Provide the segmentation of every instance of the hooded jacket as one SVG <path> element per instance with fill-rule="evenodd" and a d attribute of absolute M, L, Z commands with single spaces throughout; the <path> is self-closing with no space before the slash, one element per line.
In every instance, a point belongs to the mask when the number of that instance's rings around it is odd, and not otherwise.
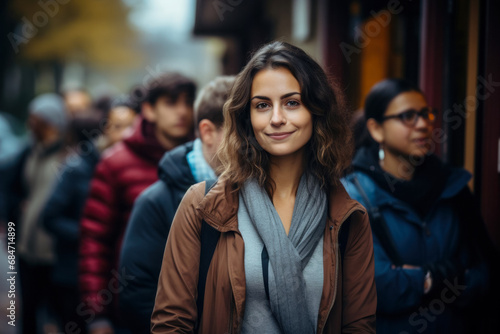
<path fill-rule="evenodd" d="M 207 275 L 203 312 L 198 333 L 239 333 L 245 307 L 245 292 L 244 243 L 238 228 L 238 193 L 224 180 L 220 180 L 205 196 L 205 183 L 199 183 L 190 188 L 181 203 L 174 219 L 166 245 L 152 320 L 152 333 L 191 333 L 199 319 L 196 306 L 199 262 L 200 258 L 200 235 L 202 219 L 221 232 Z M 323 256 L 324 266 L 324 283 L 318 316 L 317 333 L 375 333 L 376 293 L 374 279 L 374 266 L 372 236 L 367 215 L 364 208 L 357 202 L 350 199 L 341 185 L 333 188 L 329 195 L 329 215 L 325 224 Z M 342 265 L 340 261 L 338 242 L 339 230 L 349 218 L 350 229 Z"/>
<path fill-rule="evenodd" d="M 392 179 L 382 171 L 373 152 L 363 149 L 358 152 L 353 162 L 354 172 L 343 179 L 344 186 L 351 197 L 368 206 L 354 184 L 356 178 L 373 207 L 377 207 L 385 220 L 397 250 L 404 263 L 419 267 L 415 269 L 405 269 L 393 266 L 379 239 L 374 235 L 375 265 L 375 275 L 378 299 L 377 314 L 377 331 L 381 333 L 463 333 L 463 323 L 455 311 L 473 298 L 483 293 L 488 283 L 488 271 L 484 262 L 474 262 L 463 238 L 464 231 L 460 231 L 459 215 L 453 201 L 456 196 L 467 187 L 470 175 L 466 170 L 443 166 L 435 156 L 431 168 L 424 166 L 418 167 L 428 171 L 419 170 L 419 179 L 411 197 L 416 198 L 423 197 L 419 190 L 428 187 L 417 184 L 433 178 L 437 175 L 444 180 L 434 180 L 431 185 L 439 190 L 429 190 L 427 197 L 431 197 L 433 201 L 423 198 L 427 205 L 425 212 L 420 212 L 407 202 L 396 196 L 401 180 Z M 466 268 L 465 283 L 451 282 L 438 298 L 429 302 L 424 295 L 424 277 L 426 273 L 421 267 L 428 263 L 446 259 L 457 255 Z M 481 222 L 470 217 L 472 203 L 463 203 L 470 216 L 466 218 L 468 224 L 473 225 Z M 471 234 L 465 237 L 474 240 Z M 394 192 L 387 191 L 388 186 Z M 468 261 L 473 265 L 465 265 Z"/>
<path fill-rule="evenodd" d="M 196 183 L 185 156 L 193 149 L 193 142 L 189 142 L 166 153 L 160 162 L 158 170 L 159 180 L 145 190 L 137 199 L 134 205 L 125 235 L 121 252 L 120 268 L 135 277 L 121 290 L 119 298 L 120 308 L 128 327 L 134 333 L 149 333 L 151 315 L 153 308 L 165 245 L 176 210 L 184 195 L 191 185 Z"/>
<path fill-rule="evenodd" d="M 80 240 L 79 283 L 82 296 L 82 303 L 78 311 L 89 322 L 101 315 L 113 316 L 116 310 L 117 292 L 132 279 L 123 272 L 117 272 L 119 253 L 127 222 L 135 199 L 141 192 L 157 180 L 157 165 L 165 151 L 154 135 L 154 125 L 139 117 L 130 136 L 106 150 L 97 166 L 91 183 L 89 196 L 86 202 L 81 221 Z"/>

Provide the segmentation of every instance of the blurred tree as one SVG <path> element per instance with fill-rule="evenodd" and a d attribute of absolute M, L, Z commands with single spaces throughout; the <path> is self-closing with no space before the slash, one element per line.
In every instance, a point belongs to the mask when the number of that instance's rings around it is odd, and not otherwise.
<path fill-rule="evenodd" d="M 121 0 L 85 0 L 42 0 L 38 1 L 26 0 L 10 1 L 10 13 L 19 19 L 18 28 L 7 36 L 13 49 L 21 59 L 33 62 L 56 61 L 64 62 L 70 60 L 74 60 L 98 66 L 132 67 L 140 62 L 142 58 L 142 54 L 136 46 L 137 34 L 128 24 L 128 9 Z"/>

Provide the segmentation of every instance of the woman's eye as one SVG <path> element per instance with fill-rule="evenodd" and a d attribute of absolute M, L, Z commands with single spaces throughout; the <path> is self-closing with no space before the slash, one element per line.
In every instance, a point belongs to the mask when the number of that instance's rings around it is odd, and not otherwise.
<path fill-rule="evenodd" d="M 409 121 L 413 120 L 416 115 L 416 111 L 412 110 L 405 112 L 401 114 L 402 121 L 403 120 Z"/>
<path fill-rule="evenodd" d="M 294 100 L 291 100 L 287 102 L 286 105 L 290 107 L 296 107 L 300 105 L 300 103 Z"/>
<path fill-rule="evenodd" d="M 268 107 L 269 105 L 267 103 L 261 102 L 255 105 L 256 109 L 263 109 Z"/>

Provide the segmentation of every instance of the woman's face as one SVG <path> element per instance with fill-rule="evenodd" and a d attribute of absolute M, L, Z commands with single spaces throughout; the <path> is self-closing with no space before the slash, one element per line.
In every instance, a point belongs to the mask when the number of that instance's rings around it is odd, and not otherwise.
<path fill-rule="evenodd" d="M 383 137 L 382 146 L 386 154 L 390 154 L 395 156 L 414 157 L 421 157 L 429 153 L 431 146 L 431 136 L 433 125 L 431 121 L 427 120 L 419 116 L 414 126 L 405 125 L 400 119 L 396 118 L 387 119 L 381 125 L 380 130 Z M 399 114 L 412 109 L 419 111 L 428 106 L 426 100 L 420 92 L 405 92 L 398 95 L 391 101 L 384 115 L 385 117 Z"/>
<path fill-rule="evenodd" d="M 280 157 L 297 155 L 302 158 L 304 148 L 312 135 L 312 116 L 308 109 L 303 105 L 301 98 L 301 88 L 298 82 L 288 69 L 283 68 L 264 69 L 255 74 L 251 89 L 250 114 L 252 127 L 257 141 L 265 151 L 271 155 Z"/>

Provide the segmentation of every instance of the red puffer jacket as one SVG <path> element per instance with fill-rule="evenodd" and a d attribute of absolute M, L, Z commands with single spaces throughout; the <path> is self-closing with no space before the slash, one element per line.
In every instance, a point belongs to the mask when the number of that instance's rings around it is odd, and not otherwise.
<path fill-rule="evenodd" d="M 117 294 L 130 277 L 123 273 L 118 272 L 118 257 L 127 222 L 136 197 L 146 188 L 158 179 L 157 172 L 158 162 L 166 151 L 154 137 L 154 125 L 140 118 L 135 125 L 132 134 L 122 142 L 116 144 L 104 152 L 94 174 L 81 221 L 81 237 L 80 241 L 79 280 L 82 302 L 77 310 L 89 324 L 97 316 L 104 316 L 116 319 Z"/>

